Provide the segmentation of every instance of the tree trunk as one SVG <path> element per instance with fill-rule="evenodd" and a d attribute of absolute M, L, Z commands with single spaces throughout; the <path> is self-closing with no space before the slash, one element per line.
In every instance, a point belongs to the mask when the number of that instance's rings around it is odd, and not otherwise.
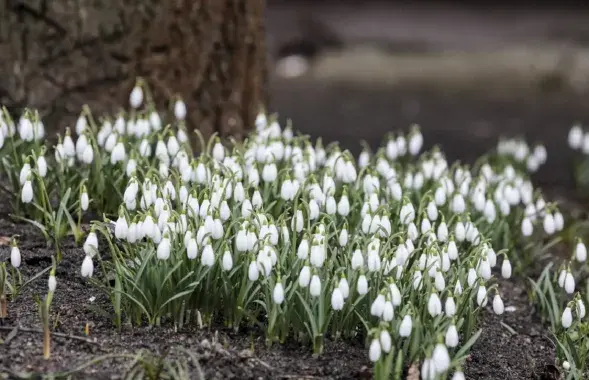
<path fill-rule="evenodd" d="M 242 137 L 245 130 L 251 126 L 260 106 L 265 103 L 266 61 L 264 38 L 264 0 L 3 0 L 0 4 L 0 102 L 16 112 L 28 107 L 39 109 L 47 126 L 54 125 L 61 127 L 72 124 L 85 103 L 96 113 L 113 112 L 127 104 L 129 94 L 138 76 L 145 78 L 159 107 L 168 106 L 173 95 L 180 95 L 187 104 L 189 126 L 199 128 L 206 136 L 218 131 L 222 136 Z"/>

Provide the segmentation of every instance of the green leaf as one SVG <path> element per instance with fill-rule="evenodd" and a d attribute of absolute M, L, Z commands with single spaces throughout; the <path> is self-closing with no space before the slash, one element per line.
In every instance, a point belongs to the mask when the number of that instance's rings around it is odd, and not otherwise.
<path fill-rule="evenodd" d="M 480 336 L 482 332 L 482 329 L 479 329 L 462 347 L 458 350 L 453 359 L 454 362 L 458 363 L 462 363 L 464 359 L 468 356 L 467 353 L 470 349 L 473 346 Z"/>
<path fill-rule="evenodd" d="M 320 333 L 316 322 L 314 313 L 313 313 L 308 304 L 304 298 L 298 290 L 295 292 L 299 299 L 305 310 L 307 319 L 310 322 L 312 331 L 313 332 L 313 336 L 317 336 Z"/>

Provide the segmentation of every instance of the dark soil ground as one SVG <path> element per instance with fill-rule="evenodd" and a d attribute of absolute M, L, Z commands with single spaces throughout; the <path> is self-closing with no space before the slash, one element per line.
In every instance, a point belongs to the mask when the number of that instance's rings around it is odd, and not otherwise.
<path fill-rule="evenodd" d="M 144 350 L 154 354 L 148 361 L 155 363 L 158 357 L 170 351 L 168 359 L 188 359 L 188 355 L 177 348 L 183 347 L 198 357 L 198 366 L 191 364 L 191 378 L 198 378 L 201 372 L 206 379 L 344 379 L 371 378 L 371 368 L 363 342 L 328 342 L 324 356 L 314 357 L 308 348 L 293 344 L 267 348 L 262 337 L 256 332 L 233 333 L 221 326 L 175 331 L 168 327 L 115 330 L 108 316 L 109 302 L 85 283 L 78 272 L 83 258 L 82 250 L 68 243 L 63 261 L 57 271 L 58 287 L 52 307 L 52 317 L 57 335 L 52 338 L 52 356 L 50 360 L 42 359 L 42 334 L 34 296 L 46 293 L 46 275 L 33 283 L 9 306 L 9 317 L 0 326 L 0 378 L 37 378 L 40 373 L 71 371 L 93 360 L 97 362 L 72 376 L 81 379 L 114 379 L 123 377 L 133 361 L 104 355 L 132 355 Z M 426 141 L 440 143 L 451 158 L 471 161 L 492 146 L 500 134 L 522 134 L 548 143 L 549 163 L 536 178 L 549 192 L 551 197 L 569 198 L 574 195 L 570 173 L 570 155 L 566 149 L 566 133 L 571 121 L 588 119 L 588 112 L 581 100 L 570 95 L 500 98 L 422 89 L 372 90 L 347 87 L 343 85 L 327 85 L 316 90 L 313 97 L 302 97 L 303 87 L 289 86 L 289 99 L 298 98 L 300 103 L 286 103 L 286 94 L 275 96 L 275 105 L 283 114 L 292 116 L 298 129 L 331 140 L 341 140 L 344 146 L 357 151 L 359 139 L 365 139 L 374 145 L 387 132 L 415 121 L 422 123 Z M 468 379 L 558 379 L 559 373 L 555 366 L 555 350 L 547 330 L 527 300 L 527 278 L 500 283 L 505 304 L 515 309 L 499 317 L 490 312 L 484 313 L 481 322 L 483 333 L 472 351 L 465 369 Z M 53 250 L 47 248 L 40 234 L 31 227 L 13 224 L 5 214 L 0 216 L 0 236 L 20 235 L 23 276 L 27 278 L 50 266 Z M 9 246 L 1 246 L 0 260 L 9 260 Z M 90 336 L 84 336 L 85 324 L 89 324 Z"/>

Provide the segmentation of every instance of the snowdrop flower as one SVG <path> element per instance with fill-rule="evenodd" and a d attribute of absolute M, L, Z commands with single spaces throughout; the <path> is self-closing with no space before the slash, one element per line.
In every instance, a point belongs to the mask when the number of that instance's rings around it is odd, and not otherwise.
<path fill-rule="evenodd" d="M 187 111 L 185 103 L 180 99 L 177 99 L 174 105 L 174 114 L 176 119 L 181 121 L 185 119 L 186 117 Z"/>
<path fill-rule="evenodd" d="M 419 152 L 421 149 L 423 145 L 423 136 L 417 126 L 413 126 L 415 128 L 410 135 L 408 145 L 408 150 L 411 155 L 415 156 L 420 153 Z"/>
<path fill-rule="evenodd" d="M 19 176 L 19 179 L 21 186 L 24 185 L 25 181 L 30 178 L 31 171 L 31 167 L 27 160 L 21 169 Z"/>
<path fill-rule="evenodd" d="M 383 313 L 384 309 L 385 301 L 386 301 L 384 296 L 385 295 L 379 294 L 376 298 L 371 305 L 370 314 L 376 317 L 381 317 Z"/>
<path fill-rule="evenodd" d="M 580 262 L 585 262 L 587 259 L 587 250 L 585 244 L 580 240 L 579 239 L 575 247 L 575 258 Z"/>
<path fill-rule="evenodd" d="M 528 237 L 532 235 L 533 231 L 533 227 L 530 218 L 526 217 L 524 217 L 524 218 L 522 221 L 521 230 L 522 234 L 524 237 Z"/>
<path fill-rule="evenodd" d="M 381 355 L 381 346 L 379 340 L 375 338 L 375 339 L 372 340 L 369 350 L 369 357 L 372 362 L 376 362 L 380 359 Z"/>
<path fill-rule="evenodd" d="M 28 203 L 32 202 L 33 198 L 33 190 L 32 186 L 31 181 L 27 179 L 24 183 L 21 193 L 21 199 L 22 203 L 28 204 Z"/>
<path fill-rule="evenodd" d="M 251 281 L 256 281 L 259 277 L 259 270 L 258 265 L 255 261 L 251 261 L 248 268 L 248 279 Z"/>
<path fill-rule="evenodd" d="M 201 261 L 202 265 L 208 267 L 212 267 L 214 264 L 215 257 L 214 256 L 214 252 L 211 244 L 207 243 L 204 247 L 201 256 Z"/>
<path fill-rule="evenodd" d="M 222 267 L 224 271 L 230 271 L 233 267 L 233 258 L 230 252 L 231 251 L 226 250 L 225 251 L 222 257 Z"/>
<path fill-rule="evenodd" d="M 349 285 L 347 279 L 344 277 L 342 277 L 339 282 L 338 285 L 344 299 L 347 299 L 349 295 Z"/>
<path fill-rule="evenodd" d="M 495 313 L 495 314 L 499 315 L 503 314 L 504 310 L 504 305 L 502 300 L 498 293 L 494 296 L 493 303 L 493 310 Z"/>
<path fill-rule="evenodd" d="M 402 337 L 409 337 L 411 334 L 413 325 L 412 324 L 412 320 L 411 316 L 408 314 L 403 317 L 403 318 L 399 327 L 399 335 Z"/>
<path fill-rule="evenodd" d="M 57 281 L 54 273 L 53 270 L 52 270 L 49 276 L 48 281 L 48 288 L 49 292 L 54 292 L 56 289 Z"/>
<path fill-rule="evenodd" d="M 344 227 L 340 232 L 338 239 L 338 244 L 339 242 L 340 247 L 344 247 L 347 245 L 348 241 L 348 233 L 347 228 Z"/>
<path fill-rule="evenodd" d="M 260 192 L 257 190 L 255 190 L 253 195 L 252 198 L 251 203 L 254 209 L 256 209 L 256 210 L 262 207 L 262 198 Z"/>
<path fill-rule="evenodd" d="M 505 257 L 502 264 L 501 271 L 502 277 L 506 279 L 510 278 L 512 273 L 512 269 L 510 261 Z"/>
<path fill-rule="evenodd" d="M 544 217 L 543 224 L 544 230 L 548 235 L 552 235 L 555 231 L 556 229 L 553 215 L 550 213 L 546 213 Z"/>
<path fill-rule="evenodd" d="M 456 224 L 454 233 L 456 238 L 459 242 L 463 242 L 466 238 L 466 231 L 465 227 L 463 223 L 459 221 Z"/>
<path fill-rule="evenodd" d="M 321 292 L 321 283 L 320 279 L 317 275 L 313 275 L 310 284 L 310 292 L 311 296 L 316 297 L 320 296 Z"/>
<path fill-rule="evenodd" d="M 450 358 L 446 346 L 442 343 L 438 343 L 435 347 L 433 351 L 432 357 L 432 361 L 434 362 L 435 367 L 438 374 L 442 374 L 446 372 L 449 368 L 450 364 Z"/>
<path fill-rule="evenodd" d="M 567 270 L 566 276 L 565 274 L 564 285 L 565 291 L 569 294 L 570 294 L 574 293 L 575 289 L 575 280 L 571 272 Z"/>
<path fill-rule="evenodd" d="M 446 300 L 444 309 L 446 316 L 451 317 L 453 317 L 456 313 L 456 305 L 453 297 L 450 294 Z"/>
<path fill-rule="evenodd" d="M 143 91 L 139 84 L 136 84 L 132 90 L 129 97 L 129 102 L 131 106 L 131 107 L 136 109 L 140 107 L 143 101 L 144 95 L 143 96 Z"/>
<path fill-rule="evenodd" d="M 160 260 L 167 260 L 170 256 L 171 245 L 170 240 L 167 234 L 162 238 L 157 247 L 157 258 Z"/>
<path fill-rule="evenodd" d="M 86 255 L 83 261 L 81 269 L 81 273 L 82 277 L 92 277 L 94 268 L 92 259 L 90 255 Z"/>
<path fill-rule="evenodd" d="M 433 317 L 437 316 L 437 315 L 441 314 L 442 310 L 442 307 L 441 302 L 437 293 L 433 292 L 434 293 L 431 293 L 429 298 L 427 308 L 428 306 L 428 313 Z"/>
<path fill-rule="evenodd" d="M 386 301 L 383 308 L 382 317 L 383 321 L 387 322 L 391 322 L 393 320 L 394 316 L 394 307 L 391 301 Z"/>
<path fill-rule="evenodd" d="M 277 283 L 274 288 L 273 293 L 273 300 L 275 304 L 280 305 L 284 300 L 284 290 L 283 286 L 281 282 L 277 282 Z"/>
<path fill-rule="evenodd" d="M 212 154 L 213 158 L 218 161 L 221 162 L 225 157 L 225 149 L 219 140 L 217 140 L 217 141 L 213 147 Z"/>
<path fill-rule="evenodd" d="M 487 294 L 486 287 L 483 285 L 479 285 L 477 292 L 477 304 L 480 306 L 485 306 L 487 302 Z"/>
<path fill-rule="evenodd" d="M 406 225 L 408 225 L 414 221 L 415 217 L 415 211 L 413 205 L 407 200 L 406 200 L 401 208 L 400 213 L 400 218 L 402 222 Z"/>
<path fill-rule="evenodd" d="M 385 329 L 384 329 L 380 331 L 379 338 L 380 344 L 382 349 L 385 353 L 389 353 L 392 347 L 392 340 L 389 332 Z"/>
<path fill-rule="evenodd" d="M 576 308 L 577 314 L 579 318 L 580 319 L 584 318 L 586 314 L 586 309 L 582 299 L 578 299 L 576 302 Z"/>
<path fill-rule="evenodd" d="M 564 310 L 561 317 L 561 323 L 564 328 L 567 329 L 572 325 L 572 313 L 570 307 L 567 306 Z"/>
<path fill-rule="evenodd" d="M 422 365 L 421 370 L 421 379 L 424 380 L 435 380 L 436 376 L 436 367 L 434 362 L 433 359 L 429 358 L 425 358 Z"/>
<path fill-rule="evenodd" d="M 308 257 L 310 248 L 309 245 L 307 238 L 303 238 L 299 244 L 299 246 L 297 250 L 297 258 L 301 259 L 302 260 L 306 260 Z"/>
<path fill-rule="evenodd" d="M 430 221 L 434 221 L 437 220 L 438 216 L 438 210 L 434 201 L 430 201 L 427 206 L 427 214 L 428 218 Z"/>
<path fill-rule="evenodd" d="M 197 256 L 198 250 L 198 246 L 195 238 L 190 238 L 186 246 L 186 251 L 188 259 L 192 260 L 196 258 Z"/>
<path fill-rule="evenodd" d="M 488 259 L 484 258 L 484 259 L 480 260 L 478 267 L 478 272 L 479 276 L 485 280 L 489 280 L 492 276 L 490 263 L 489 263 Z"/>
<path fill-rule="evenodd" d="M 554 219 L 555 227 L 557 231 L 561 231 L 564 227 L 564 219 L 562 213 L 558 211 L 557 210 L 554 214 Z"/>
<path fill-rule="evenodd" d="M 15 268 L 19 268 L 21 264 L 21 254 L 20 250 L 17 245 L 14 242 L 11 249 L 11 257 L 10 255 L 11 261 L 11 265 Z"/>
<path fill-rule="evenodd" d="M 576 150 L 580 149 L 583 143 L 583 132 L 581 126 L 577 124 L 576 124 L 574 125 L 573 125 L 568 134 L 568 143 L 571 148 Z"/>
<path fill-rule="evenodd" d="M 277 168 L 275 163 L 273 162 L 264 165 L 262 172 L 262 180 L 267 183 L 273 182 L 276 180 L 277 176 Z"/>
<path fill-rule="evenodd" d="M 331 303 L 333 310 L 342 310 L 344 305 L 344 297 L 340 288 L 339 287 L 335 287 L 332 293 L 331 298 Z"/>
<path fill-rule="evenodd" d="M 299 275 L 298 282 L 301 287 L 305 288 L 309 285 L 311 277 L 311 270 L 309 266 L 305 264 L 301 270 Z"/>
<path fill-rule="evenodd" d="M 45 157 L 42 155 L 37 158 L 36 167 L 37 165 L 37 170 L 40 176 L 44 178 L 47 174 L 47 163 Z"/>
<path fill-rule="evenodd" d="M 128 224 L 126 219 L 122 211 L 119 213 L 119 217 L 117 220 L 115 224 L 115 237 L 120 240 L 126 239 L 127 238 L 128 230 Z"/>
<path fill-rule="evenodd" d="M 110 161 L 113 165 L 124 160 L 126 156 L 125 147 L 122 142 L 123 141 L 119 141 L 112 150 L 111 157 Z"/>
<path fill-rule="evenodd" d="M 357 290 L 359 295 L 363 295 L 367 294 L 368 290 L 368 283 L 366 278 L 364 274 L 361 274 L 358 279 L 357 284 Z"/>
<path fill-rule="evenodd" d="M 455 325 L 451 324 L 448 328 L 446 332 L 445 339 L 445 343 L 447 347 L 451 347 L 452 348 L 457 347 L 457 346 L 459 342 L 459 337 L 457 329 Z"/>

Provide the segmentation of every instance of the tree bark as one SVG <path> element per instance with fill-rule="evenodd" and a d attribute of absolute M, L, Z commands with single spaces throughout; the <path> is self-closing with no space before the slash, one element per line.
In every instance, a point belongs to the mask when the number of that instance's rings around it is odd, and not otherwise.
<path fill-rule="evenodd" d="M 86 103 L 96 113 L 110 113 L 127 104 L 129 94 L 138 76 L 143 77 L 150 87 L 158 107 L 169 106 L 170 99 L 177 94 L 188 104 L 188 125 L 198 128 L 207 136 L 216 131 L 225 136 L 243 137 L 244 131 L 251 126 L 260 106 L 266 103 L 265 85 L 267 77 L 264 32 L 265 0 L 0 0 L 0 103 L 17 112 L 25 107 L 38 108 L 44 117 L 45 125 L 70 126 Z"/>

